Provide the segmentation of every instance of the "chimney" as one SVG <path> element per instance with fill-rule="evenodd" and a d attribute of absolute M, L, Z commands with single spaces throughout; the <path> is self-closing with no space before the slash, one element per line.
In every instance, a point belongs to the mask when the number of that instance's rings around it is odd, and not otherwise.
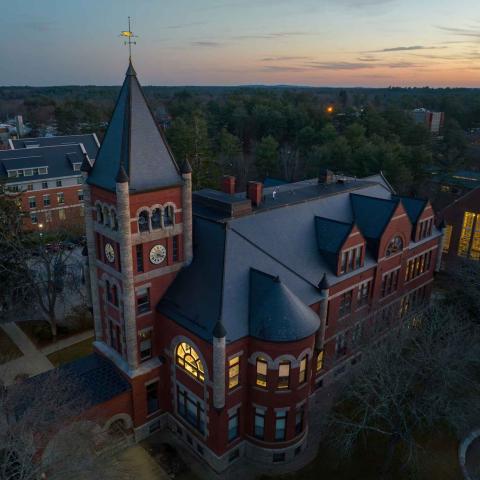
<path fill-rule="evenodd" d="M 319 173 L 318 179 L 318 183 L 321 184 L 330 184 L 335 182 L 335 175 L 331 170 L 325 169 L 321 169 Z"/>
<path fill-rule="evenodd" d="M 261 204 L 263 191 L 263 184 L 260 182 L 253 181 L 249 181 L 248 183 L 247 190 L 247 196 L 251 201 L 253 206 L 258 206 Z"/>
<path fill-rule="evenodd" d="M 222 180 L 222 185 L 221 190 L 225 193 L 232 195 L 236 194 L 235 193 L 235 190 L 236 180 L 235 176 L 231 176 L 225 175 Z"/>

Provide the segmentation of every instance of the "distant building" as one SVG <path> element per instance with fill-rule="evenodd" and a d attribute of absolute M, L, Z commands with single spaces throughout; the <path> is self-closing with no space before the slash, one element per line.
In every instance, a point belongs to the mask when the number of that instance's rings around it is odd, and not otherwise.
<path fill-rule="evenodd" d="M 414 109 L 411 113 L 413 119 L 416 124 L 421 124 L 425 125 L 430 132 L 437 135 L 440 133 L 440 129 L 443 127 L 444 121 L 444 112 L 433 112 L 423 108 L 418 109 Z"/>
<path fill-rule="evenodd" d="M 22 211 L 26 213 L 24 220 L 24 227 L 31 230 L 38 228 L 53 229 L 57 228 L 63 224 L 77 222 L 83 223 L 83 181 L 80 169 L 85 157 L 92 164 L 98 150 L 98 142 L 93 134 L 80 136 L 10 140 L 10 145 L 13 149 L 0 151 L 0 176 L 5 180 L 5 193 L 10 194 L 21 193 L 20 198 Z M 89 153 L 84 145 L 88 145 Z"/>

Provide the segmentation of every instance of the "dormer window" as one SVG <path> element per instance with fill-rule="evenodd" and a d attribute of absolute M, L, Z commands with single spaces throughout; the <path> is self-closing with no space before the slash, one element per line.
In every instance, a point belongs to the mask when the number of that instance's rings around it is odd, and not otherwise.
<path fill-rule="evenodd" d="M 403 250 L 403 241 L 401 237 L 400 236 L 396 236 L 392 238 L 387 247 L 385 256 L 388 257 L 397 253 Z"/>
<path fill-rule="evenodd" d="M 80 171 L 81 165 L 81 163 L 74 163 L 73 166 L 73 171 Z"/>
<path fill-rule="evenodd" d="M 345 273 L 359 268 L 363 266 L 363 244 L 355 247 L 342 251 L 341 256 L 340 275 Z"/>
<path fill-rule="evenodd" d="M 423 239 L 431 235 L 432 231 L 433 223 L 433 218 L 430 218 L 419 223 L 418 232 L 418 241 Z"/>

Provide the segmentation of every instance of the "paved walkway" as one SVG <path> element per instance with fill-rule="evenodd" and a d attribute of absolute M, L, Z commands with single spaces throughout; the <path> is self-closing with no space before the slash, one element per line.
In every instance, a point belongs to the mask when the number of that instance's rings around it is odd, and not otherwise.
<path fill-rule="evenodd" d="M 37 348 L 24 332 L 13 322 L 5 324 L 1 324 L 0 326 L 21 351 L 23 356 L 0 365 L 0 380 L 6 385 L 12 384 L 18 376 L 31 376 L 39 374 L 54 368 L 52 364 L 44 354 L 37 349 Z"/>
<path fill-rule="evenodd" d="M 79 333 L 53 343 L 47 346 L 42 348 L 41 351 L 44 355 L 49 355 L 60 350 L 64 349 L 88 339 L 94 337 L 94 330 L 92 329 L 84 332 Z"/>

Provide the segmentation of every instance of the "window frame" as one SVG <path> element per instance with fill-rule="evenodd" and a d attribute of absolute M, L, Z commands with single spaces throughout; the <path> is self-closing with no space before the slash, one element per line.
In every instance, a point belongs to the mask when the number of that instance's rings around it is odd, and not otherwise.
<path fill-rule="evenodd" d="M 280 361 L 278 369 L 277 390 L 285 390 L 289 389 L 290 385 L 290 377 L 291 365 L 289 361 Z M 281 374 L 281 369 L 282 367 L 286 368 L 286 374 Z"/>
<path fill-rule="evenodd" d="M 202 361 L 198 353 L 191 345 L 186 342 L 180 342 L 175 349 L 175 364 L 180 367 L 186 374 L 202 383 L 206 382 L 205 381 L 205 369 Z M 181 347 L 183 351 L 183 357 L 179 352 Z M 187 359 L 187 357 L 191 358 L 194 360 Z"/>
<path fill-rule="evenodd" d="M 268 388 L 268 363 L 266 359 L 260 356 L 256 358 L 256 374 L 255 385 L 258 387 L 266 389 Z M 265 368 L 265 373 L 261 372 L 260 373 L 259 366 L 264 364 Z"/>
<path fill-rule="evenodd" d="M 232 390 L 237 387 L 240 383 L 240 355 L 236 355 L 228 360 L 228 390 Z"/>

